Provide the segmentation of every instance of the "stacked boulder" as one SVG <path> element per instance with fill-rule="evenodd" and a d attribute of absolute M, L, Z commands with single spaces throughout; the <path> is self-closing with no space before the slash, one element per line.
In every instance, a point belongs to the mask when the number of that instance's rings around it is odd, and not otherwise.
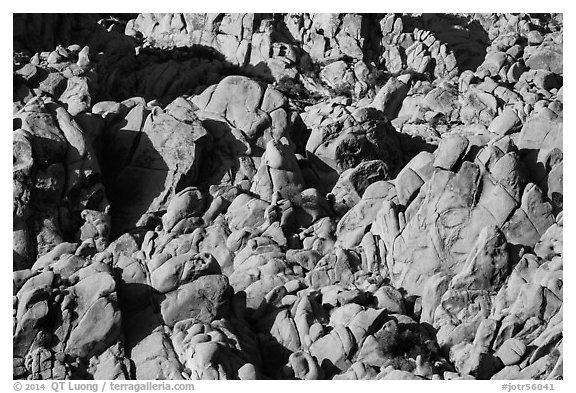
<path fill-rule="evenodd" d="M 131 16 L 16 16 L 13 120 L 13 376 L 18 379 L 563 379 L 563 116 L 562 21 L 560 15 L 160 14 Z"/>

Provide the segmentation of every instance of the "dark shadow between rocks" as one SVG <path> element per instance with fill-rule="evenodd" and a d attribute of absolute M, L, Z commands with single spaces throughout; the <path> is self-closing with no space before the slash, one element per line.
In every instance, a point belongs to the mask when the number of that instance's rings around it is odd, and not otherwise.
<path fill-rule="evenodd" d="M 467 70 L 475 71 L 485 58 L 486 50 L 490 43 L 488 34 L 477 20 L 473 20 L 469 17 L 455 14 L 425 13 L 417 16 L 407 15 L 402 15 L 402 20 L 404 24 L 404 31 L 411 32 L 417 27 L 422 30 L 430 31 L 440 42 L 445 44 L 449 50 L 453 52 L 456 58 L 458 68 L 460 72 Z"/>
<path fill-rule="evenodd" d="M 127 21 L 138 16 L 131 14 L 14 14 L 14 53 L 23 53 L 24 58 L 30 57 L 36 52 L 52 52 L 59 45 L 65 48 L 73 44 L 81 46 L 88 45 L 90 49 L 90 57 L 100 78 L 98 82 L 98 89 L 91 93 L 93 102 L 108 100 L 120 101 L 137 96 L 143 97 L 148 101 L 156 99 L 161 106 L 165 106 L 179 96 L 185 95 L 200 94 L 203 90 L 230 75 L 243 75 L 266 82 L 273 82 L 272 73 L 266 64 L 241 66 L 228 61 L 223 54 L 212 47 L 196 44 L 185 47 L 163 48 L 143 47 L 143 39 L 125 35 L 124 31 Z M 265 14 L 256 14 L 261 19 Z"/>
<path fill-rule="evenodd" d="M 541 184 L 542 180 L 546 178 L 550 169 L 551 168 L 546 168 L 545 162 L 544 164 L 539 157 L 540 149 L 528 149 L 524 148 L 519 151 L 520 160 L 526 168 L 525 173 L 529 181 L 539 185 L 545 185 Z M 547 190 L 547 186 L 543 190 L 546 194 Z"/>
<path fill-rule="evenodd" d="M 122 316 L 122 329 L 125 339 L 125 345 L 127 352 L 127 356 L 130 357 L 130 352 L 133 347 L 163 324 L 158 305 L 154 302 L 153 298 L 161 301 L 166 297 L 147 284 L 121 282 L 118 288 L 119 303 Z M 115 268 L 120 276 L 122 268 Z"/>
<path fill-rule="evenodd" d="M 241 160 L 246 157 L 246 146 L 233 136 L 229 122 L 208 118 L 201 121 L 202 125 L 210 134 L 214 138 L 214 142 L 210 148 L 203 155 L 198 172 L 200 174 L 195 185 L 203 191 L 208 192 L 210 186 L 217 184 L 221 184 L 223 180 L 227 175 L 232 182 L 241 167 Z M 256 146 L 251 146 L 252 149 L 251 156 L 261 156 L 264 151 L 257 151 Z"/>
<path fill-rule="evenodd" d="M 93 35 L 96 30 L 105 35 L 112 35 L 121 32 L 123 35 L 123 29 L 127 21 L 137 17 L 137 14 L 108 13 L 13 13 L 13 52 L 27 52 L 31 55 L 35 52 L 52 51 L 59 45 L 65 47 L 76 44 L 82 46 L 89 44 L 93 41 Z"/>
<path fill-rule="evenodd" d="M 242 334 L 237 334 L 243 347 L 249 347 L 249 350 L 252 354 L 252 358 L 256 359 L 259 366 L 261 366 L 263 374 L 263 379 L 286 379 L 282 372 L 283 368 L 287 363 L 290 356 L 293 352 L 280 343 L 269 331 L 263 330 L 261 325 L 259 325 L 259 320 L 253 317 L 255 310 L 247 308 L 245 291 L 239 291 L 234 294 L 232 312 L 235 323 L 239 323 L 249 328 L 252 335 L 250 343 Z M 276 309 L 274 316 L 282 309 Z M 260 308 L 268 306 L 264 304 Z"/>
<path fill-rule="evenodd" d="M 246 76 L 270 84 L 274 79 L 268 66 L 264 63 L 260 63 L 255 66 L 251 65 L 242 66 L 229 62 L 222 53 L 212 47 L 196 44 L 187 47 L 169 48 L 139 48 L 137 54 L 134 49 L 120 58 L 114 58 L 100 57 L 98 64 L 100 69 L 109 70 L 110 77 L 101 83 L 101 87 L 98 93 L 98 100 L 108 100 L 121 101 L 128 98 L 138 96 L 144 97 L 146 101 L 155 100 L 162 106 L 167 105 L 177 97 L 201 94 L 208 87 L 218 83 L 227 76 L 234 75 Z"/>
<path fill-rule="evenodd" d="M 118 133 L 134 133 L 129 150 L 126 155 L 114 156 L 104 154 L 102 167 L 104 182 L 110 204 L 110 214 L 112 222 L 111 235 L 112 239 L 134 228 L 140 217 L 147 213 L 150 206 L 155 199 L 163 193 L 169 170 L 168 165 L 156 149 L 146 133 L 133 130 L 117 130 Z M 111 146 L 104 142 L 104 151 L 108 150 L 106 146 Z M 119 136 L 117 134 L 114 141 L 117 141 Z M 135 157 L 137 151 L 141 154 Z"/>
<path fill-rule="evenodd" d="M 437 149 L 437 145 L 428 142 L 419 136 L 415 136 L 404 133 L 399 132 L 398 135 L 400 147 L 405 156 L 405 163 L 398 170 L 394 175 L 394 178 L 397 174 L 403 167 L 406 164 L 413 158 L 421 152 L 424 151 L 432 153 Z"/>

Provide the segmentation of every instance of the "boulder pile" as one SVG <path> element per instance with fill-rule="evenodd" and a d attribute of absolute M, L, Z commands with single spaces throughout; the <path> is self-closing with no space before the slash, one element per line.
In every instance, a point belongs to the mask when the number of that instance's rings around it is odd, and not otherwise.
<path fill-rule="evenodd" d="M 563 23 L 561 14 L 24 14 L 14 14 L 13 93 L 13 378 L 18 379 L 436 379 L 563 379 Z"/>

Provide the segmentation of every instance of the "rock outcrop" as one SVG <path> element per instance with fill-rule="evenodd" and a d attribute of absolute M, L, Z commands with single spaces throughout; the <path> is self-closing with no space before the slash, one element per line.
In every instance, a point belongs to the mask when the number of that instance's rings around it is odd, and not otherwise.
<path fill-rule="evenodd" d="M 563 22 L 560 14 L 222 14 L 216 14 L 14 15 L 13 96 L 13 379 L 298 379 L 305 380 L 414 379 L 563 379 Z"/>

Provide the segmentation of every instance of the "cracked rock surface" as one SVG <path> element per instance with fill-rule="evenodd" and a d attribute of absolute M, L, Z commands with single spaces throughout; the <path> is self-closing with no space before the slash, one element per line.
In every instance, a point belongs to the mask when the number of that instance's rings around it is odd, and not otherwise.
<path fill-rule="evenodd" d="M 13 91 L 13 378 L 18 379 L 349 379 L 563 379 L 563 15 L 557 14 L 14 14 Z"/>

